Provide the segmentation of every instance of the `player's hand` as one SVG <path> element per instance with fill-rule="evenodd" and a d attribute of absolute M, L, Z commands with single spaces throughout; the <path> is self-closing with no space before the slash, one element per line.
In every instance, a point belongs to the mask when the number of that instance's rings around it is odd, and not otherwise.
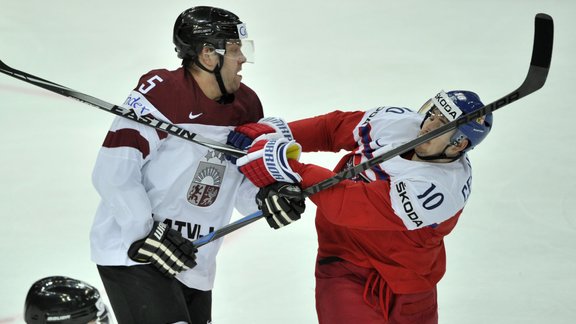
<path fill-rule="evenodd" d="M 128 250 L 128 256 L 134 261 L 141 263 L 151 263 L 161 272 L 170 278 L 181 272 L 192 268 L 197 265 L 195 261 L 197 250 L 190 241 L 182 237 L 181 233 L 168 227 L 163 223 L 155 222 L 148 236 L 133 243 Z"/>
<path fill-rule="evenodd" d="M 262 119 L 256 123 L 250 123 L 238 126 L 228 134 L 227 144 L 242 150 L 246 150 L 255 140 L 268 139 L 275 139 L 283 137 L 287 138 L 289 141 L 293 139 L 291 131 L 287 124 L 283 119 L 274 117 L 268 117 Z M 237 157 L 227 156 L 232 163 L 236 163 Z"/>
<path fill-rule="evenodd" d="M 273 140 L 260 140 L 255 142 L 249 149 L 247 155 L 237 159 L 237 165 L 242 173 L 255 185 L 261 188 L 276 182 L 300 183 L 301 179 L 300 175 L 292 170 L 288 162 L 289 159 L 299 160 L 301 152 L 301 146 L 295 141 L 290 141 L 284 138 Z"/>
<path fill-rule="evenodd" d="M 268 223 L 272 228 L 277 229 L 290 224 L 299 219 L 301 215 L 305 210 L 305 198 L 299 185 L 282 182 L 277 182 L 268 186 L 261 188 L 256 197 L 257 203 Z"/>

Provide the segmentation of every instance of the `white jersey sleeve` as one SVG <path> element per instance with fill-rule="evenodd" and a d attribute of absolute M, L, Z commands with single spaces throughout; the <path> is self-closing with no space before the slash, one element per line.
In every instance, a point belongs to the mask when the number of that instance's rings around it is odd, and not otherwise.
<path fill-rule="evenodd" d="M 236 203 L 235 207 L 242 215 L 246 216 L 253 213 L 257 211 L 258 209 L 255 198 L 259 190 L 253 183 L 246 178 L 244 178 L 238 190 L 238 194 L 236 199 Z"/>
<path fill-rule="evenodd" d="M 105 242 L 110 234 L 94 230 L 101 226 L 107 226 L 98 222 L 103 220 L 116 222 L 122 232 L 118 237 L 122 239 L 122 245 L 127 247 L 133 242 L 147 235 L 152 226 L 153 221 L 151 204 L 145 188 L 141 180 L 143 176 L 141 170 L 146 161 L 152 157 L 160 142 L 156 130 L 118 116 L 111 125 L 110 133 L 118 130 L 131 131 L 148 141 L 151 152 L 143 159 L 142 152 L 132 147 L 117 147 L 113 148 L 105 147 L 101 148 L 94 167 L 92 177 L 92 182 L 102 199 L 97 214 L 102 212 L 116 214 L 113 218 L 103 218 L 97 217 L 93 225 L 92 238 L 98 242 Z M 122 255 L 118 262 L 129 262 L 127 256 Z"/>

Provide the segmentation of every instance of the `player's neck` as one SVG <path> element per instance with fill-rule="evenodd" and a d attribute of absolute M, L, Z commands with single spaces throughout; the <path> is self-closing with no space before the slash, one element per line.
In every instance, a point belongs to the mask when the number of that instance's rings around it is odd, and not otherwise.
<path fill-rule="evenodd" d="M 217 101 L 222 95 L 217 83 L 213 74 L 210 73 L 193 66 L 186 68 L 190 74 L 194 79 L 206 97 L 213 100 Z"/>
<path fill-rule="evenodd" d="M 408 160 L 416 161 L 420 162 L 437 163 L 448 163 L 453 161 L 458 158 L 455 157 L 453 158 L 440 159 L 442 158 L 429 159 L 431 160 L 421 158 L 416 154 L 414 150 L 410 150 L 412 151 L 406 152 L 407 153 L 400 155 L 404 158 Z"/>

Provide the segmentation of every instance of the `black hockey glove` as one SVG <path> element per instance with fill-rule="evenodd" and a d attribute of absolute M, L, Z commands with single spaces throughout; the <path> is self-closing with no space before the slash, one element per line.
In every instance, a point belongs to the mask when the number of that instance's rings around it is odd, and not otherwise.
<path fill-rule="evenodd" d="M 296 184 L 283 182 L 277 182 L 260 189 L 256 197 L 257 203 L 268 223 L 273 229 L 278 229 L 299 219 L 301 214 L 305 211 L 305 198 L 300 187 Z"/>
<path fill-rule="evenodd" d="M 196 264 L 195 259 L 197 250 L 190 241 L 182 237 L 181 233 L 168 227 L 165 223 L 154 222 L 152 229 L 147 237 L 132 243 L 128 251 L 128 256 L 134 261 L 141 263 L 151 262 L 159 271 L 169 277 L 173 277 L 180 272 L 193 268 Z"/>

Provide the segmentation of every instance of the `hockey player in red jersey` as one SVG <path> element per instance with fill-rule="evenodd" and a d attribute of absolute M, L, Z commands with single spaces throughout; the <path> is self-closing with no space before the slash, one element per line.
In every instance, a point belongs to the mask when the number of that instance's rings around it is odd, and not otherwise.
<path fill-rule="evenodd" d="M 211 323 L 212 291 L 216 268 L 215 259 L 222 242 L 218 240 L 197 250 L 191 242 L 229 223 L 234 208 L 246 215 L 258 209 L 254 197 L 259 190 L 243 176 L 224 154 L 126 119 L 118 117 L 114 121 L 100 150 L 93 172 L 93 183 L 101 198 L 91 231 L 91 258 L 96 263 L 118 323 L 155 324 L 181 322 L 201 324 Z M 178 57 L 182 59 L 182 67 L 175 70 L 157 69 L 144 74 L 123 105 L 139 115 L 166 121 L 215 141 L 225 143 L 230 130 L 238 125 L 259 121 L 263 116 L 262 105 L 256 93 L 242 82 L 240 72 L 247 59 L 251 42 L 247 40 L 246 27 L 234 13 L 218 8 L 201 6 L 186 10 L 177 17 L 174 27 L 173 39 Z M 279 191 L 268 192 L 264 200 L 276 197 Z M 298 211 L 291 209 L 290 216 Z"/>
<path fill-rule="evenodd" d="M 323 324 L 356 323 L 432 324 L 438 322 L 436 285 L 445 273 L 446 262 L 443 238 L 452 231 L 470 195 L 472 182 L 471 164 L 466 152 L 478 145 L 488 134 L 492 126 L 492 115 L 490 114 L 417 146 L 414 150 L 383 162 L 353 179 L 345 180 L 309 197 L 317 207 L 316 222 L 319 243 L 316 270 L 316 305 L 319 322 Z M 349 151 L 332 171 L 315 165 L 301 163 L 292 159 L 286 172 L 299 175 L 303 189 L 333 176 L 338 172 L 406 143 L 482 106 L 479 96 L 469 91 L 442 91 L 424 105 L 419 113 L 400 107 L 381 107 L 367 111 L 344 112 L 336 111 L 324 115 L 288 123 L 292 133 L 304 152 L 325 151 L 338 152 L 342 150 Z M 239 168 L 255 183 L 264 178 L 276 178 L 266 166 L 266 155 L 259 161 L 256 155 L 263 140 L 256 139 L 246 158 L 238 159 Z M 231 137 L 241 137 L 245 125 L 238 128 Z"/>

